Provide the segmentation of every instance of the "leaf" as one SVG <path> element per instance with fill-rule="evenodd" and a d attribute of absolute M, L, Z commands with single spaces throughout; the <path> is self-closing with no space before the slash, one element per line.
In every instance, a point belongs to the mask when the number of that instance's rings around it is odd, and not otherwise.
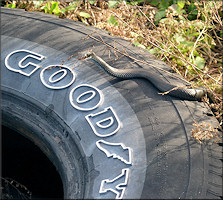
<path fill-rule="evenodd" d="M 5 7 L 12 8 L 16 8 L 16 5 L 14 4 L 7 4 L 9 5 L 5 5 Z"/>
<path fill-rule="evenodd" d="M 156 6 L 159 4 L 159 1 L 155 0 L 152 0 L 150 3 L 151 5 Z"/>
<path fill-rule="evenodd" d="M 183 42 L 180 43 L 184 45 L 186 46 L 191 47 L 194 45 L 194 42 L 187 41 L 183 41 Z"/>
<path fill-rule="evenodd" d="M 169 20 L 169 18 L 164 18 L 160 20 L 160 23 L 164 23 L 165 25 L 165 22 Z"/>
<path fill-rule="evenodd" d="M 135 38 L 139 37 L 139 34 L 138 34 L 134 32 L 130 31 L 130 35 L 133 37 L 137 37 Z"/>
<path fill-rule="evenodd" d="M 77 5 L 75 4 L 69 4 L 69 6 L 68 6 L 63 9 L 61 9 L 61 12 L 64 13 L 67 11 L 71 11 L 76 9 Z"/>
<path fill-rule="evenodd" d="M 43 3 L 43 1 L 33 1 L 34 6 L 35 8 L 39 8 Z"/>
<path fill-rule="evenodd" d="M 132 43 L 137 47 L 141 47 L 140 48 L 146 49 L 146 47 L 138 42 L 136 41 Z"/>
<path fill-rule="evenodd" d="M 187 40 L 186 39 L 186 38 L 181 35 L 182 34 L 177 33 L 173 36 L 176 41 L 176 42 L 181 43 Z"/>
<path fill-rule="evenodd" d="M 196 19 L 198 14 L 198 11 L 196 6 L 192 3 L 193 4 L 190 4 L 188 8 L 188 12 L 189 14 L 187 18 L 191 21 Z"/>
<path fill-rule="evenodd" d="M 52 4 L 51 9 L 50 7 L 51 12 L 58 6 L 58 2 L 51 1 L 53 2 L 51 2 Z"/>
<path fill-rule="evenodd" d="M 166 12 L 164 11 L 158 11 L 155 16 L 155 19 L 159 20 L 163 18 L 164 17 L 166 17 Z"/>
<path fill-rule="evenodd" d="M 109 1 L 108 3 L 108 7 L 111 8 L 117 8 L 119 4 L 119 1 Z"/>
<path fill-rule="evenodd" d="M 179 15 L 179 19 L 185 21 L 187 20 L 181 15 Z"/>
<path fill-rule="evenodd" d="M 82 17 L 86 18 L 90 18 L 91 16 L 91 15 L 85 12 L 81 12 L 78 14 Z"/>
<path fill-rule="evenodd" d="M 188 8 L 188 11 L 189 13 L 198 8 L 193 4 L 195 3 L 191 3 Z"/>
<path fill-rule="evenodd" d="M 185 13 L 186 11 L 181 8 L 178 4 L 172 4 L 170 7 L 173 9 L 179 14 Z"/>
<path fill-rule="evenodd" d="M 52 5 L 50 11 L 51 9 L 51 12 L 57 15 L 59 15 L 60 12 L 61 14 L 61 11 L 59 7 L 59 3 L 57 2 L 52 2 Z"/>
<path fill-rule="evenodd" d="M 199 56 L 197 56 L 194 61 L 194 63 L 199 69 L 203 69 L 205 64 L 205 62 L 204 58 L 203 58 Z"/>
<path fill-rule="evenodd" d="M 169 6 L 169 2 L 166 0 L 161 0 L 160 4 L 159 5 L 160 10 L 164 10 L 168 8 Z"/>
<path fill-rule="evenodd" d="M 62 12 L 61 11 L 58 7 L 57 9 L 54 9 L 53 12 L 54 14 L 58 15 Z"/>
<path fill-rule="evenodd" d="M 195 21 L 193 24 L 194 26 L 200 28 L 198 29 L 203 29 L 205 25 L 200 19 L 199 21 Z"/>
<path fill-rule="evenodd" d="M 200 35 L 200 33 L 198 32 L 193 33 L 189 34 L 190 39 L 191 37 Z"/>
<path fill-rule="evenodd" d="M 112 25 L 118 26 L 119 23 L 118 22 L 114 16 L 112 14 L 109 19 L 106 21 L 110 24 L 114 24 Z"/>
<path fill-rule="evenodd" d="M 148 52 L 152 53 L 150 54 L 154 54 L 158 53 L 157 48 L 151 48 L 153 49 L 149 49 Z"/>
<path fill-rule="evenodd" d="M 135 1 L 131 1 L 129 3 L 127 0 L 127 4 L 129 4 L 133 6 L 137 5 L 141 3 L 144 3 L 146 1 L 144 0 L 139 0 Z M 155 1 L 156 1 L 157 0 L 155 0 Z M 157 5 L 158 5 L 158 4 L 157 3 Z"/>
<path fill-rule="evenodd" d="M 185 2 L 186 1 L 177 1 L 178 6 L 182 9 L 183 7 L 184 9 Z"/>
<path fill-rule="evenodd" d="M 181 50 L 181 54 L 182 52 L 183 54 L 189 51 L 191 50 L 188 48 L 183 48 L 183 50 L 181 46 L 181 48 L 177 47 Z"/>
<path fill-rule="evenodd" d="M 49 12 L 51 15 L 52 13 L 50 9 L 51 7 L 50 6 L 50 2 L 49 2 L 47 3 L 46 4 L 46 5 L 41 7 L 41 9 L 44 9 L 45 13 Z"/>
<path fill-rule="evenodd" d="M 66 11 L 69 11 L 65 8 L 61 9 L 61 11 L 64 15 Z"/>
<path fill-rule="evenodd" d="M 183 60 L 177 59 L 176 58 L 176 63 L 181 66 L 185 66 L 185 62 L 181 61 Z"/>
<path fill-rule="evenodd" d="M 195 56 L 199 56 L 199 54 L 195 49 L 193 52 L 194 57 Z"/>
<path fill-rule="evenodd" d="M 88 2 L 91 4 L 91 5 L 95 3 L 97 0 L 92 0 Z"/>

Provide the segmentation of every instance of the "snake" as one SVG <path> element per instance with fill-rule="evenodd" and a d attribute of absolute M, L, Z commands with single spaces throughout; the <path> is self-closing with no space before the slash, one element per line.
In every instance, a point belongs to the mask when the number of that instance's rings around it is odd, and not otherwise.
<path fill-rule="evenodd" d="M 192 88 L 182 87 L 174 85 L 164 80 L 160 79 L 156 73 L 152 71 L 142 68 L 137 68 L 118 69 L 111 66 L 107 63 L 100 57 L 95 54 L 95 53 L 91 51 L 92 52 L 87 52 L 84 54 L 84 58 L 90 58 L 94 60 L 105 72 L 114 77 L 124 79 L 142 78 L 146 79 L 155 86 L 158 90 L 162 92 L 162 94 L 167 94 L 171 96 L 179 98 L 183 100 L 193 100 L 191 101 L 200 100 L 206 93 L 207 95 L 207 89 L 203 87 L 194 89 Z"/>

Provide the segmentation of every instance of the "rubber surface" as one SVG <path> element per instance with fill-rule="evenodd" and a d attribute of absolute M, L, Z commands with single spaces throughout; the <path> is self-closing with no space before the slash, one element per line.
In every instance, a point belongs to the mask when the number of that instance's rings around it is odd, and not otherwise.
<path fill-rule="evenodd" d="M 1 54 L 2 124 L 15 129 L 38 145 L 54 164 L 61 176 L 64 186 L 65 198 L 71 199 L 78 198 L 100 198 L 167 199 L 190 199 L 215 199 L 222 195 L 222 165 L 221 158 L 222 148 L 217 144 L 201 145 L 197 143 L 190 137 L 193 121 L 211 123 L 216 127 L 218 123 L 214 117 L 210 115 L 211 111 L 201 102 L 184 101 L 164 95 L 159 95 L 157 89 L 147 81 L 142 79 L 122 80 L 112 77 L 104 72 L 93 62 L 77 60 L 77 53 L 93 48 L 95 53 L 116 68 L 141 67 L 151 70 L 172 83 L 182 84 L 178 79 L 174 79 L 160 71 L 155 70 L 152 65 L 171 71 L 169 67 L 146 52 L 132 47 L 125 41 L 117 37 L 112 37 L 102 31 L 98 31 L 101 36 L 96 35 L 96 39 L 102 37 L 104 42 L 125 51 L 130 55 L 145 60 L 147 64 L 136 62 L 127 57 L 122 57 L 114 62 L 115 55 L 109 59 L 109 51 L 104 51 L 105 45 L 92 39 L 86 39 L 87 36 L 97 30 L 74 21 L 59 19 L 54 16 L 40 13 L 30 13 L 23 10 L 1 8 Z M 35 69 L 34 63 L 39 67 L 34 71 L 29 71 Z M 25 57 L 31 55 L 35 57 Z"/>

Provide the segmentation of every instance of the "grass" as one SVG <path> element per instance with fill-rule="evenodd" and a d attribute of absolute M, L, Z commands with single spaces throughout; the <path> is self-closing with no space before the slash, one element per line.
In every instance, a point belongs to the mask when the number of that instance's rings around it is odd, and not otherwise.
<path fill-rule="evenodd" d="M 204 100 L 212 110 L 221 125 L 222 125 L 222 56 L 223 49 L 222 40 L 223 31 L 222 18 L 222 1 L 186 1 L 167 0 L 156 1 L 152 0 L 126 1 L 101 1 L 97 0 L 91 1 L 85 1 L 7 1 L 5 6 L 13 8 L 22 8 L 28 11 L 38 11 L 47 13 L 57 15 L 61 18 L 67 18 L 77 21 L 81 21 L 87 25 L 92 26 L 109 31 L 113 35 L 117 35 L 129 41 L 134 45 L 146 50 L 165 62 L 176 72 L 189 81 L 194 88 L 202 86 L 207 88 L 213 97 L 212 100 L 206 99 Z"/>

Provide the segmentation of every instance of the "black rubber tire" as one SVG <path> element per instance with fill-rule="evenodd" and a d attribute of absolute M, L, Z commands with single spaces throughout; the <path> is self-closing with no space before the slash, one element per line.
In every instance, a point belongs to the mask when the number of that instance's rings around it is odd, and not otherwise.
<path fill-rule="evenodd" d="M 190 101 L 185 101 L 165 95 L 159 95 L 157 89 L 147 81 L 142 79 L 122 80 L 109 76 L 98 67 L 93 61 L 77 61 L 75 56 L 68 61 L 69 57 L 92 47 L 97 55 L 116 67 L 143 67 L 153 70 L 153 68 L 139 62 L 133 62 L 129 57 L 122 57 L 113 63 L 113 59 L 109 59 L 109 51 L 103 51 L 104 45 L 90 38 L 81 40 L 98 29 L 85 26 L 84 24 L 41 13 L 27 12 L 23 10 L 1 8 L 1 59 L 2 119 L 2 124 L 16 130 L 39 146 L 56 167 L 62 179 L 64 187 L 64 199 L 87 198 L 167 199 L 216 199 L 222 197 L 222 166 L 221 157 L 222 149 L 220 145 L 215 143 L 199 144 L 190 137 L 193 126 L 193 121 L 210 123 L 214 126 L 218 125 L 217 120 L 211 115 L 211 111 L 202 102 Z M 17 62 L 22 59 L 19 55 L 24 56 L 31 53 L 23 51 L 27 50 L 47 57 L 35 64 L 44 68 L 50 65 L 58 66 L 66 59 L 65 65 L 70 67 L 75 63 L 74 70 L 76 75 L 69 73 L 64 77 L 71 78 L 76 76 L 71 85 L 61 89 L 53 89 L 48 86 L 60 87 L 64 80 L 63 78 L 53 83 L 58 76 L 51 77 L 51 83 L 44 81 L 54 68 L 48 70 L 38 69 L 29 76 L 22 75 L 25 69 L 16 69 Z M 144 59 L 147 63 L 171 71 L 169 67 L 146 52 L 130 46 L 129 43 L 117 37 L 111 37 L 107 33 L 97 30 L 105 43 L 115 46 L 138 59 Z M 75 94 L 84 103 L 80 105 L 72 100 Z M 172 81 L 166 74 L 159 72 L 166 79 Z M 90 87 L 94 91 L 83 95 L 83 91 L 89 91 Z M 113 120 L 102 121 L 109 116 L 113 116 Z M 94 124 L 101 120 L 101 127 Z M 7 58 L 15 50 L 23 50 L 13 54 Z M 100 102 L 100 95 L 104 95 L 104 100 Z M 26 58 L 31 62 L 35 61 L 31 58 Z M 26 59 L 20 64 L 27 64 Z"/>

